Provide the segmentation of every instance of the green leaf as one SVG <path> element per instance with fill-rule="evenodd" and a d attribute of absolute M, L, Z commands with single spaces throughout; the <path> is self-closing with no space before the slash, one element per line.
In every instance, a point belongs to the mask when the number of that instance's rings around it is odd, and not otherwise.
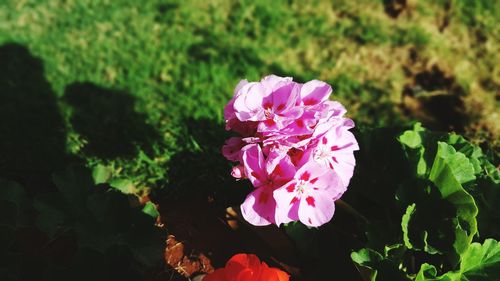
<path fill-rule="evenodd" d="M 351 258 L 355 264 L 363 279 L 366 281 L 403 280 L 409 280 L 405 273 L 399 269 L 400 261 L 391 260 L 390 256 L 383 256 L 379 253 L 369 248 L 365 248 L 351 254 Z M 402 250 L 401 245 L 393 245 L 388 247 L 394 249 Z"/>
<path fill-rule="evenodd" d="M 423 264 L 422 264 L 420 269 L 415 279 L 415 281 L 451 281 L 456 280 L 454 275 L 453 277 L 451 273 L 446 274 L 448 275 L 446 276 L 437 276 L 437 270 L 435 266 L 425 263 Z"/>
<path fill-rule="evenodd" d="M 93 185 L 93 181 L 89 171 L 82 167 L 71 166 L 66 171 L 53 174 L 53 180 L 60 193 L 64 197 L 64 201 L 70 206 L 70 208 L 73 212 L 77 212 L 81 210 L 85 209 L 86 199 Z"/>
<path fill-rule="evenodd" d="M 376 268 L 378 263 L 383 259 L 382 255 L 375 251 L 368 248 L 364 248 L 356 252 L 351 253 L 351 258 L 355 264 L 359 271 L 362 277 L 366 281 L 376 281 L 377 272 Z"/>
<path fill-rule="evenodd" d="M 319 254 L 321 246 L 319 244 L 318 233 L 320 231 L 316 228 L 311 228 L 297 221 L 298 222 L 293 222 L 287 223 L 284 227 L 286 233 L 296 244 L 298 250 L 301 254 L 311 258 L 317 258 Z"/>
<path fill-rule="evenodd" d="M 422 146 L 422 139 L 419 133 L 418 132 L 422 130 L 419 124 L 418 126 L 413 129 L 415 130 L 410 130 L 406 131 L 399 137 L 399 141 L 403 144 L 413 149 L 418 148 Z"/>
<path fill-rule="evenodd" d="M 404 243 L 409 249 L 422 250 L 430 254 L 447 254 L 453 264 L 458 262 L 458 256 L 468 247 L 477 231 L 477 222 L 476 218 L 478 211 L 474 198 L 463 188 L 461 184 L 475 179 L 473 168 L 464 154 L 457 152 L 453 146 L 438 141 L 436 154 L 427 179 L 418 179 L 408 180 L 398 191 L 397 199 L 404 203 L 409 204 L 401 221 Z"/>
<path fill-rule="evenodd" d="M 437 176 L 437 173 L 441 172 L 441 171 L 445 165 L 448 165 L 451 170 L 453 175 L 458 182 L 462 184 L 475 180 L 474 170 L 474 166 L 470 162 L 468 158 L 462 153 L 456 151 L 454 147 L 446 143 L 442 142 L 438 142 L 438 148 L 435 160 L 430 173 L 429 177 L 431 180 Z"/>
<path fill-rule="evenodd" d="M 26 196 L 25 192 L 23 187 L 15 182 L 9 181 L 5 181 L 0 178 L 0 225 L 8 226 L 14 228 L 20 223 L 21 213 Z"/>
<path fill-rule="evenodd" d="M 137 190 L 137 189 L 133 183 L 133 182 L 127 179 L 112 179 L 109 184 L 114 188 L 125 194 L 134 194 Z"/>
<path fill-rule="evenodd" d="M 427 201 L 423 201 L 409 205 L 406 212 L 402 218 L 401 226 L 403 233 L 403 240 L 405 245 L 408 249 L 424 251 L 430 254 L 441 254 L 447 252 L 452 248 L 453 239 L 450 240 L 451 235 L 453 235 L 455 226 L 452 223 L 454 217 L 454 213 L 449 211 L 450 207 L 448 202 L 429 197 Z"/>
<path fill-rule="evenodd" d="M 473 165 L 475 174 L 480 173 L 482 169 L 480 159 L 485 157 L 480 147 L 476 146 L 472 144 L 466 140 L 461 136 L 456 134 L 450 134 L 446 142 L 447 143 L 455 148 L 457 152 L 464 154 L 469 160 L 472 165 Z"/>
<path fill-rule="evenodd" d="M 144 206 L 142 210 L 145 214 L 147 214 L 152 217 L 155 218 L 159 217 L 160 214 L 157 209 L 155 205 L 151 202 L 147 202 Z"/>
<path fill-rule="evenodd" d="M 477 182 L 477 186 L 473 195 L 477 203 L 479 211 L 477 220 L 478 220 L 479 237 L 490 237 L 500 240 L 500 208 L 498 208 L 498 202 L 500 202 L 500 185 L 494 181 L 491 177 L 481 177 Z"/>
<path fill-rule="evenodd" d="M 0 262 L 2 263 L 6 262 L 5 257 L 12 254 L 12 250 L 16 250 L 18 249 L 10 247 L 16 242 L 16 230 L 23 225 L 23 219 L 26 195 L 23 187 L 15 182 L 7 181 L 0 179 Z M 2 268 L 0 264 L 0 273 Z"/>
<path fill-rule="evenodd" d="M 461 256 L 461 262 L 459 270 L 447 272 L 441 276 L 437 276 L 437 270 L 433 265 L 425 264 L 422 265 L 416 277 L 415 281 L 485 281 L 500 280 L 500 243 L 492 239 L 487 239 L 482 245 L 478 243 L 472 243 L 466 251 Z"/>
<path fill-rule="evenodd" d="M 433 132 L 429 131 L 422 127 L 420 123 L 415 123 L 412 129 L 404 132 L 398 138 L 398 140 L 402 146 L 404 151 L 405 151 L 406 157 L 418 177 L 425 178 L 429 172 L 433 162 L 436 150 L 435 143 L 439 140 L 443 138 L 443 134 Z"/>
<path fill-rule="evenodd" d="M 76 241 L 79 249 L 88 249 L 106 256 L 119 248 L 130 255 L 122 258 L 135 260 L 135 262 L 147 267 L 154 266 L 161 261 L 164 248 L 165 231 L 155 226 L 155 220 L 151 215 L 151 209 L 144 212 L 142 206 L 131 206 L 128 197 L 117 190 L 101 185 L 97 186 L 93 185 L 93 179 L 89 171 L 82 167 L 69 167 L 67 171 L 53 176 L 59 192 L 44 194 L 36 197 L 34 207 L 39 213 L 36 224 L 50 237 L 56 239 L 67 236 L 76 236 L 72 240 Z"/>
<path fill-rule="evenodd" d="M 461 262 L 460 271 L 462 274 L 462 280 L 478 281 L 483 280 L 500 280 L 500 243 L 492 239 L 487 239 L 482 245 L 478 243 L 473 243 L 461 257 L 462 261 Z"/>
<path fill-rule="evenodd" d="M 403 233 L 403 237 L 404 245 L 409 249 L 413 249 L 414 247 L 410 240 L 410 235 L 409 226 L 411 218 L 415 211 L 416 204 L 412 204 L 408 206 L 406 211 L 402 218 L 401 225 Z"/>
<path fill-rule="evenodd" d="M 473 168 L 467 160 L 461 153 L 457 153 L 452 146 L 445 143 L 438 142 L 438 150 L 429 178 L 438 188 L 443 198 L 453 204 L 456 208 L 457 212 L 458 224 L 456 230 L 456 241 L 454 246 L 458 254 L 462 253 L 468 246 L 477 232 L 477 224 L 476 217 L 478 213 L 478 209 L 474 199 L 461 185 L 461 182 L 467 181 L 473 174 Z M 458 154 L 463 156 L 454 156 Z"/>
<path fill-rule="evenodd" d="M 95 184 L 99 184 L 106 183 L 108 182 L 112 175 L 112 170 L 108 167 L 105 166 L 101 164 L 99 164 L 93 169 L 92 174 L 94 181 Z"/>
<path fill-rule="evenodd" d="M 7 201 L 13 203 L 17 206 L 20 207 L 21 203 L 25 200 L 26 196 L 24 189 L 22 186 L 15 182 L 9 181 L 7 181 L 0 179 L 0 200 L 3 201 Z"/>
<path fill-rule="evenodd" d="M 386 245 L 384 249 L 384 256 L 398 263 L 400 263 L 403 259 L 405 252 L 406 254 L 407 248 L 402 244 L 395 244 L 393 245 Z"/>
<path fill-rule="evenodd" d="M 54 237 L 59 230 L 64 230 L 64 224 L 71 215 L 70 207 L 67 204 L 63 197 L 59 192 L 55 194 L 46 194 L 40 195 L 36 197 L 33 203 L 34 208 L 38 211 L 38 215 L 36 221 L 36 226 L 50 237 Z"/>
<path fill-rule="evenodd" d="M 416 123 L 412 130 L 405 131 L 403 134 L 398 137 L 398 141 L 402 144 L 405 151 L 408 159 L 415 168 L 418 176 L 424 176 L 427 172 L 429 168 L 429 165 L 424 157 L 426 150 L 423 142 L 424 138 L 423 137 L 425 133 L 425 129 L 421 127 L 421 123 Z"/>

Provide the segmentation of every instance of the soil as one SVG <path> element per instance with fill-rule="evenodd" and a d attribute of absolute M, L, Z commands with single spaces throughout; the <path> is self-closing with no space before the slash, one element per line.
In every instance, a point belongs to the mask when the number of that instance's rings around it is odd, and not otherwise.
<path fill-rule="evenodd" d="M 236 253 L 253 253 L 260 257 L 271 266 L 279 268 L 300 277 L 300 270 L 296 268 L 297 261 L 294 246 L 288 237 L 277 228 L 272 226 L 255 228 L 243 221 L 240 214 L 231 207 L 225 210 L 207 198 L 206 202 L 201 200 L 190 202 L 163 202 L 159 205 L 169 206 L 164 210 L 160 209 L 162 223 L 166 226 L 170 234 L 166 242 L 165 261 L 171 271 L 176 271 L 176 280 L 188 280 L 202 274 L 210 273 L 216 268 L 224 267 L 225 263 Z"/>
<path fill-rule="evenodd" d="M 170 235 L 166 241 L 165 260 L 167 267 L 164 276 L 155 280 L 176 280 L 181 281 L 201 279 L 201 275 L 212 272 L 216 268 L 224 267 L 226 262 L 234 255 L 238 253 L 251 253 L 256 255 L 270 266 L 278 268 L 289 273 L 292 281 L 318 280 L 318 276 L 332 275 L 330 265 L 335 264 L 337 276 L 348 276 L 347 280 L 356 281 L 360 280 L 359 274 L 352 262 L 348 258 L 352 250 L 361 247 L 352 242 L 360 240 L 351 235 L 358 231 L 355 220 L 349 212 L 340 207 L 336 212 L 336 224 L 326 226 L 323 230 L 319 249 L 323 254 L 321 259 L 314 259 L 301 253 L 291 238 L 285 234 L 284 230 L 273 225 L 257 227 L 249 224 L 242 218 L 237 206 L 226 208 L 218 204 L 215 200 L 207 198 L 206 200 L 194 200 L 186 202 L 160 202 L 161 223 L 165 225 Z M 169 206 L 162 210 L 161 206 Z"/>
<path fill-rule="evenodd" d="M 405 113 L 413 119 L 420 120 L 427 127 L 434 130 L 464 132 L 468 118 L 464 103 L 465 91 L 456 81 L 455 77 L 437 64 L 433 64 L 429 65 L 427 61 L 421 61 L 416 50 L 412 49 L 409 55 L 409 61 L 405 70 L 407 77 L 407 82 L 403 89 L 402 96 L 402 106 Z"/>

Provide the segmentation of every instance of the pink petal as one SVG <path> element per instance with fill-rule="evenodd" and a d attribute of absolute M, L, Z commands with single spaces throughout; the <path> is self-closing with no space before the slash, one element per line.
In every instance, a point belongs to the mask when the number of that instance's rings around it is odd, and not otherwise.
<path fill-rule="evenodd" d="M 276 167 L 271 172 L 269 177 L 270 177 L 272 181 L 274 186 L 278 187 L 290 181 L 294 176 L 296 172 L 295 166 L 291 163 L 290 159 L 285 153 L 285 157 L 281 159 Z"/>
<path fill-rule="evenodd" d="M 263 78 L 262 78 L 260 82 L 265 90 L 265 96 L 267 96 L 274 92 L 277 89 L 283 85 L 289 84 L 293 79 L 290 77 L 282 77 L 274 75 L 270 75 Z"/>
<path fill-rule="evenodd" d="M 346 190 L 346 186 L 342 182 L 340 178 L 336 173 L 329 170 L 328 172 L 317 178 L 315 182 L 311 184 L 312 190 L 317 190 L 325 193 L 324 195 L 333 200 L 336 200 L 341 197 Z"/>
<path fill-rule="evenodd" d="M 253 225 L 258 226 L 273 224 L 275 223 L 276 201 L 273 197 L 272 189 L 266 186 L 263 186 L 256 189 L 247 196 L 245 200 L 241 206 L 242 215 L 246 221 Z"/>
<path fill-rule="evenodd" d="M 304 151 L 296 148 L 293 148 L 289 150 L 287 154 L 288 154 L 294 166 L 298 168 L 302 167 L 303 165 L 309 161 L 311 153 L 311 150 Z"/>
<path fill-rule="evenodd" d="M 292 179 L 292 181 L 277 189 L 273 192 L 273 196 L 275 200 L 277 205 L 275 221 L 278 226 L 283 223 L 289 223 L 287 222 L 295 221 L 299 219 L 298 214 L 298 209 L 300 202 L 299 197 L 298 199 L 299 194 L 295 191 L 295 187 L 296 181 Z"/>
<path fill-rule="evenodd" d="M 263 135 L 268 135 L 272 132 L 275 133 L 279 131 L 280 127 L 278 127 L 278 124 L 275 119 L 276 119 L 274 116 L 273 118 L 269 118 L 259 123 L 257 127 L 257 131 L 263 133 Z"/>
<path fill-rule="evenodd" d="M 239 82 L 235 88 L 234 93 L 232 98 L 225 107 L 224 110 L 224 118 L 225 120 L 229 120 L 236 117 L 234 110 L 234 102 L 236 98 L 239 94 L 240 89 L 249 82 L 245 79 Z"/>
<path fill-rule="evenodd" d="M 302 167 L 297 170 L 295 177 L 297 179 L 303 179 L 307 174 L 309 179 L 318 178 L 325 174 L 325 173 L 329 172 L 329 170 L 315 162 L 316 161 L 307 161 Z"/>
<path fill-rule="evenodd" d="M 295 107 L 291 108 L 278 114 L 280 116 L 287 120 L 291 120 L 288 124 L 292 123 L 292 121 L 302 116 L 303 112 L 304 112 L 303 108 L 299 107 Z"/>
<path fill-rule="evenodd" d="M 234 108 L 236 117 L 241 121 L 255 121 L 262 120 L 264 116 L 263 113 L 262 102 L 263 98 L 264 90 L 260 84 L 255 82 L 251 82 L 244 85 L 240 90 L 238 95 L 235 99 L 234 104 Z"/>
<path fill-rule="evenodd" d="M 300 96 L 302 100 L 302 104 L 308 106 L 315 105 L 327 100 L 330 95 L 332 91 L 331 86 L 326 83 L 322 81 L 316 80 L 312 80 L 302 85 L 301 91 L 300 92 Z"/>
<path fill-rule="evenodd" d="M 264 184 L 267 180 L 267 174 L 265 169 L 265 165 L 264 156 L 260 147 L 260 145 L 256 144 L 248 144 L 242 148 L 242 160 L 245 170 L 245 174 L 256 188 Z"/>
<path fill-rule="evenodd" d="M 240 164 L 241 165 L 234 166 L 232 169 L 231 174 L 234 178 L 239 179 L 243 178 L 245 177 L 244 166 Z"/>
<path fill-rule="evenodd" d="M 345 187 L 347 187 L 353 174 L 355 164 L 354 151 L 359 149 L 358 144 L 353 134 L 345 128 L 334 128 L 327 133 L 321 138 L 327 142 L 324 143 L 325 149 L 330 150 L 332 156 L 328 160 L 328 165 L 337 173 Z"/>
<path fill-rule="evenodd" d="M 226 140 L 225 144 L 222 148 L 222 154 L 230 161 L 239 161 L 240 159 L 239 154 L 240 156 L 240 151 L 241 149 L 245 144 L 240 137 L 232 137 L 227 140 Z"/>
<path fill-rule="evenodd" d="M 281 133 L 292 136 L 297 135 L 301 135 L 312 134 L 314 130 L 314 128 L 318 121 L 316 119 L 315 112 L 313 111 L 304 111 L 300 116 L 300 118 L 294 118 L 292 123 L 282 130 Z"/>
<path fill-rule="evenodd" d="M 324 112 L 325 110 L 329 113 L 327 117 L 342 117 L 347 111 L 343 105 L 340 102 L 336 101 L 326 101 L 321 105 L 324 107 L 323 110 Z"/>
<path fill-rule="evenodd" d="M 355 166 L 355 158 L 353 153 L 340 153 L 336 156 L 335 156 L 338 162 L 333 162 L 332 164 L 335 172 L 337 173 L 341 180 L 343 185 L 347 187 L 349 184 L 351 178 L 352 178 Z"/>
<path fill-rule="evenodd" d="M 307 226 L 316 227 L 320 226 L 328 222 L 332 219 L 335 209 L 334 202 L 328 195 L 328 193 L 324 191 L 320 191 L 310 190 L 302 196 L 300 204 L 298 211 L 298 215 L 301 222 Z"/>
<path fill-rule="evenodd" d="M 284 146 L 275 146 L 269 150 L 269 153 L 266 160 L 266 172 L 271 173 L 276 167 L 287 155 L 288 148 Z"/>
<path fill-rule="evenodd" d="M 238 95 L 238 94 L 243 87 L 244 86 L 249 83 L 248 80 L 244 79 L 242 79 L 242 81 L 241 79 L 235 88 L 234 93 L 234 95 Z"/>
<path fill-rule="evenodd" d="M 297 89 L 297 83 L 292 82 L 282 85 L 278 88 L 273 91 L 273 92 L 269 97 L 275 113 L 287 111 L 294 106 L 297 101 L 299 97 L 299 93 Z"/>
<path fill-rule="evenodd" d="M 238 133 L 243 136 L 250 136 L 254 134 L 255 134 L 257 126 L 257 122 L 249 121 L 242 122 L 236 118 L 232 118 L 232 119 L 226 121 L 226 130 L 232 130 Z"/>
<path fill-rule="evenodd" d="M 224 108 L 224 118 L 227 122 L 228 121 L 231 119 L 236 118 L 234 107 L 234 98 L 228 102 Z"/>

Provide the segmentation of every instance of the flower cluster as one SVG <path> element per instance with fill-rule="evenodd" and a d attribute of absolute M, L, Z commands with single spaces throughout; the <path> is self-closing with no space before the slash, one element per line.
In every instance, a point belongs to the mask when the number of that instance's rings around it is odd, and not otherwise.
<path fill-rule="evenodd" d="M 252 254 L 236 254 L 227 262 L 225 268 L 218 269 L 204 277 L 203 281 L 244 281 L 242 280 L 250 281 L 289 281 L 289 275 L 283 271 L 275 268 L 270 268 L 265 262 L 261 262 L 258 257 Z"/>
<path fill-rule="evenodd" d="M 315 79 L 303 84 L 295 82 L 291 78 L 272 75 L 264 78 L 259 82 L 250 82 L 243 80 L 237 85 L 233 97 L 223 110 L 227 129 L 236 132 L 241 136 L 229 138 L 222 149 L 223 155 L 230 161 L 237 162 L 232 171 L 232 176 L 239 179 L 248 179 L 255 188 L 247 197 L 241 207 L 243 217 L 253 225 L 281 224 L 299 220 L 304 224 L 310 226 L 319 226 L 329 221 L 334 213 L 334 202 L 345 192 L 353 173 L 355 162 L 353 152 L 359 149 L 357 142 L 350 130 L 354 125 L 353 121 L 343 117 L 347 110 L 338 102 L 328 100 L 333 89 L 326 83 Z"/>

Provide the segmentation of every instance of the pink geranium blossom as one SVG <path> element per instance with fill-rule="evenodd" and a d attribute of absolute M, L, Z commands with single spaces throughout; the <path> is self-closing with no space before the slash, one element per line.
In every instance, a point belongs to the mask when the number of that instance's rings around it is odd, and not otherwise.
<path fill-rule="evenodd" d="M 289 77 L 270 75 L 257 82 L 250 82 L 243 80 L 235 87 L 234 95 L 224 109 L 227 130 L 232 130 L 241 136 L 228 139 L 222 149 L 223 155 L 230 161 L 238 163 L 233 168 L 231 174 L 238 179 L 247 178 L 255 188 L 246 198 L 241 207 L 243 217 L 252 224 L 257 225 L 279 224 L 299 220 L 307 226 L 319 226 L 329 221 L 334 213 L 334 203 L 345 191 L 353 174 L 355 164 L 354 151 L 359 149 L 356 139 L 349 129 L 354 128 L 354 122 L 344 117 L 346 110 L 339 102 L 328 100 L 332 90 L 331 86 L 322 81 L 313 80 L 303 84 L 295 82 Z"/>
<path fill-rule="evenodd" d="M 295 173 L 295 167 L 288 161 L 284 160 L 277 164 L 272 172 L 268 173 L 266 169 L 264 156 L 260 147 L 258 144 L 251 144 L 244 148 L 242 155 L 245 173 L 256 189 L 248 195 L 241 207 L 243 217 L 249 222 L 254 225 L 261 225 L 276 224 L 276 202 L 273 196 L 274 190 L 282 185 L 292 179 Z"/>
<path fill-rule="evenodd" d="M 341 184 L 337 174 L 335 172 L 325 169 L 316 163 L 309 162 L 297 171 L 293 179 L 281 187 L 275 190 L 273 194 L 278 206 L 277 224 L 300 220 L 304 225 L 317 227 L 331 220 L 334 213 L 334 200 L 338 199 L 345 191 L 345 187 Z"/>

